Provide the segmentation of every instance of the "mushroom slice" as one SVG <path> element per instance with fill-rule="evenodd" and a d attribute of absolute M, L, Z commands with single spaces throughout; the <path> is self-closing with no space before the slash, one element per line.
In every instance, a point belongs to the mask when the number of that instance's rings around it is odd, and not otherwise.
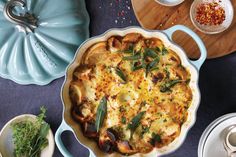
<path fill-rule="evenodd" d="M 103 60 L 105 56 L 106 55 L 110 52 L 107 49 L 107 42 L 101 42 L 99 43 L 98 43 L 94 45 L 90 48 L 89 49 L 86 53 L 84 60 L 84 64 L 92 65 L 98 62 Z"/>
<path fill-rule="evenodd" d="M 74 82 L 76 81 L 72 82 L 69 89 L 70 91 L 70 95 L 72 102 L 76 104 L 76 105 L 81 104 L 81 103 L 83 99 L 83 95 L 84 97 L 83 93 L 85 92 L 84 86 L 83 88 L 83 83 L 80 81 L 78 81 Z"/>
<path fill-rule="evenodd" d="M 116 147 L 116 143 L 117 137 L 115 132 L 111 129 L 107 129 L 104 133 L 100 134 L 99 141 L 98 143 L 101 150 L 107 153 L 113 153 L 111 152 L 115 151 Z"/>
<path fill-rule="evenodd" d="M 155 85 L 157 82 L 160 82 L 164 79 L 165 75 L 164 73 L 158 71 L 155 75 L 154 73 L 152 77 L 152 81 Z"/>
<path fill-rule="evenodd" d="M 187 71 L 185 71 L 187 70 L 182 67 L 178 67 L 180 68 L 176 68 L 175 71 L 176 75 L 182 80 L 186 81 L 189 77 L 189 75 Z"/>
<path fill-rule="evenodd" d="M 108 43 L 109 49 L 111 52 L 116 52 L 120 50 L 121 50 L 122 44 L 116 37 L 110 37 L 112 38 L 108 39 Z"/>
<path fill-rule="evenodd" d="M 84 104 L 78 105 L 76 106 L 75 104 L 72 111 L 72 115 L 74 119 L 80 122 L 86 122 L 91 120 L 93 116 L 92 111 L 91 105 L 86 103 L 82 103 Z"/>
<path fill-rule="evenodd" d="M 73 75 L 74 75 L 74 76 L 78 81 L 78 79 L 83 80 L 89 80 L 91 76 L 92 70 L 92 68 L 87 66 L 88 65 L 80 65 L 75 71 Z"/>
<path fill-rule="evenodd" d="M 154 38 L 149 38 L 151 39 L 147 39 L 146 42 L 146 43 L 149 48 L 153 48 L 162 47 L 164 46 L 162 41 L 160 39 Z"/>
<path fill-rule="evenodd" d="M 85 122 L 84 125 L 83 130 L 84 128 L 83 132 L 86 137 L 93 138 L 97 137 L 98 135 L 95 124 L 90 122 Z"/>
<path fill-rule="evenodd" d="M 136 42 L 142 37 L 141 34 L 137 33 L 129 33 L 131 34 L 127 34 L 123 39 L 123 42 L 130 42 L 135 43 Z"/>
<path fill-rule="evenodd" d="M 138 41 L 134 48 L 135 51 L 140 51 L 144 48 L 146 48 L 146 45 L 144 40 L 139 40 L 141 41 Z"/>
<path fill-rule="evenodd" d="M 170 74 L 169 76 L 171 80 L 176 80 L 178 79 L 183 81 L 187 81 L 189 77 L 189 74 L 188 73 L 183 67 L 179 66 L 175 66 L 168 68 Z"/>
<path fill-rule="evenodd" d="M 173 65 L 177 66 L 181 64 L 181 61 L 178 55 L 172 51 L 170 50 L 168 50 L 168 55 L 164 55 L 162 58 L 161 62 L 166 65 L 169 64 L 169 65 Z"/>
<path fill-rule="evenodd" d="M 128 141 L 118 141 L 117 143 L 117 147 L 120 153 L 125 154 L 129 154 L 129 155 L 137 153 L 137 150 L 134 150 L 131 145 L 130 145 Z"/>

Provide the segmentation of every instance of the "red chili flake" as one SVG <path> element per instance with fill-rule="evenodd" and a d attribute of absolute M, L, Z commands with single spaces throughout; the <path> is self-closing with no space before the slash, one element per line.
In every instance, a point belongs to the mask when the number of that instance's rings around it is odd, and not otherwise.
<path fill-rule="evenodd" d="M 197 8 L 196 17 L 195 17 L 197 22 L 203 25 L 218 25 L 222 24 L 225 19 L 226 15 L 225 14 L 225 10 L 216 2 L 212 2 L 210 3 L 204 3 L 200 4 Z"/>
<path fill-rule="evenodd" d="M 124 10 L 121 11 L 121 16 L 124 16 Z"/>

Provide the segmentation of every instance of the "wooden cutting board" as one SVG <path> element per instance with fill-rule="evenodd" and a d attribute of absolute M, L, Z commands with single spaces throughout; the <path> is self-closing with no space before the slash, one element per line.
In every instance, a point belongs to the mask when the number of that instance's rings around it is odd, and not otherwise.
<path fill-rule="evenodd" d="M 208 52 L 208 58 L 214 58 L 223 56 L 231 53 L 236 51 L 236 0 L 230 0 L 234 6 L 234 18 L 233 22 L 230 27 L 225 31 L 221 33 L 213 35 L 204 34 L 196 29 L 193 25 L 190 19 L 190 8 L 193 1 L 191 0 L 186 0 L 181 4 L 177 6 L 173 7 L 166 7 L 161 5 L 157 3 L 153 0 L 132 0 L 132 3 L 135 14 L 141 26 L 147 29 L 157 30 L 161 30 L 166 29 L 174 25 L 179 24 L 185 25 L 195 31 L 201 38 L 204 42 Z M 190 58 L 199 58 L 199 50 L 197 46 L 193 40 L 186 34 L 182 32 L 176 32 L 173 38 L 176 43 L 183 47 Z"/>

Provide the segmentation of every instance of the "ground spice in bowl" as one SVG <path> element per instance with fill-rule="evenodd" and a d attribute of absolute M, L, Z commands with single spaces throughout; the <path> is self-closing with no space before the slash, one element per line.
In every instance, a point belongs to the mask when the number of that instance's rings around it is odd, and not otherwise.
<path fill-rule="evenodd" d="M 208 3 L 202 3 L 197 7 L 196 16 L 195 18 L 198 23 L 202 25 L 211 25 L 209 26 L 215 25 L 219 25 L 223 23 L 226 17 L 225 12 L 225 10 L 216 2 L 212 2 Z"/>

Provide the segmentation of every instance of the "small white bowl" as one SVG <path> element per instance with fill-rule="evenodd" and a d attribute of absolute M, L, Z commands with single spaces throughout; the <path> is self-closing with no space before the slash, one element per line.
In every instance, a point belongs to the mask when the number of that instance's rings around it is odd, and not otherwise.
<path fill-rule="evenodd" d="M 156 2 L 162 5 L 167 6 L 174 6 L 178 5 L 184 1 L 185 0 L 155 0 Z"/>
<path fill-rule="evenodd" d="M 226 30 L 231 24 L 233 20 L 234 12 L 234 10 L 232 4 L 230 0 L 194 0 L 194 1 L 191 6 L 190 13 L 190 17 L 193 24 L 197 29 L 204 33 L 209 34 L 215 34 L 220 33 Z M 220 25 L 214 25 L 210 26 L 206 25 L 202 25 L 197 22 L 195 18 L 196 16 L 197 7 L 202 3 L 210 3 L 213 2 L 217 2 L 225 11 L 225 17 L 226 15 L 224 22 Z"/>
<path fill-rule="evenodd" d="M 2 129 L 0 133 L 0 157 L 14 157 L 13 153 L 14 147 L 14 145 L 12 139 L 12 130 L 11 125 L 15 123 L 27 120 L 34 121 L 36 120 L 36 116 L 34 115 L 29 114 L 25 114 L 16 117 L 9 121 Z M 48 145 L 41 153 L 41 157 L 52 157 L 53 155 L 55 144 L 53 134 L 50 128 L 48 135 L 47 136 L 48 141 Z"/>

